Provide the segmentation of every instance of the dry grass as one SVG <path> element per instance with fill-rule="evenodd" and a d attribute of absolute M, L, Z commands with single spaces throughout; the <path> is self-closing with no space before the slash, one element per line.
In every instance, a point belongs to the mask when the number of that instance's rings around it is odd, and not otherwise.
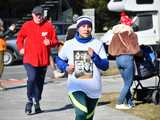
<path fill-rule="evenodd" d="M 145 119 L 146 120 L 160 120 L 160 105 L 155 105 L 151 103 L 143 103 L 139 101 L 139 103 L 137 100 L 136 105 L 134 108 L 135 109 L 125 110 L 122 111 L 132 114 L 136 116 L 138 116 Z M 120 94 L 118 93 L 112 92 L 114 93 L 104 93 L 101 99 L 101 101 L 104 101 L 108 103 L 107 106 L 109 106 L 113 108 L 115 108 L 115 104 L 118 96 Z"/>
<path fill-rule="evenodd" d="M 102 74 L 105 76 L 115 75 L 119 74 L 119 71 L 117 67 L 113 67 L 109 68 L 106 72 L 105 70 Z"/>
<path fill-rule="evenodd" d="M 155 105 L 151 103 L 145 103 L 138 101 L 136 101 L 136 107 L 135 105 L 134 109 L 126 110 L 121 110 L 123 111 L 134 115 L 142 118 L 146 120 L 160 120 L 160 105 Z M 119 94 L 120 93 L 114 92 L 110 93 L 104 93 L 101 99 L 101 101 L 107 102 L 108 103 L 107 106 L 109 106 L 113 108 L 115 108 L 116 101 Z M 107 76 L 119 74 L 119 71 L 116 66 L 114 67 L 109 68 L 107 71 L 106 71 L 102 73 L 104 76 Z"/>

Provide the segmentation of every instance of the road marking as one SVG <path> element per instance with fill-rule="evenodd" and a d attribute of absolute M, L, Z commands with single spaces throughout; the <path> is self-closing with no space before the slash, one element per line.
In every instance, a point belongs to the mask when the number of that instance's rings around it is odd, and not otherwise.
<path fill-rule="evenodd" d="M 11 80 L 1 80 L 1 82 L 2 86 L 6 87 L 12 85 L 19 85 L 27 83 L 26 82 L 26 80 L 19 80 L 13 79 Z"/>

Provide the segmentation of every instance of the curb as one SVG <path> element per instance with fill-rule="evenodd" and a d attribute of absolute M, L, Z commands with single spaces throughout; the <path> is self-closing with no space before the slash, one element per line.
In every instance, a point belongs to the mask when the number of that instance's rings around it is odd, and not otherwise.
<path fill-rule="evenodd" d="M 3 87 L 0 91 L 9 90 L 10 89 L 21 88 L 26 86 L 26 80 L 21 80 L 11 79 L 9 80 L 2 80 L 0 81 Z"/>
<path fill-rule="evenodd" d="M 26 83 L 27 80 L 20 80 L 12 79 L 10 80 L 0 80 L 0 81 L 3 86 L 3 87 L 4 88 L 0 87 L 0 91 L 3 91 L 12 89 L 23 88 L 27 86 Z M 60 77 L 59 79 L 47 78 L 46 79 L 44 84 L 53 83 L 57 81 L 59 81 Z"/>

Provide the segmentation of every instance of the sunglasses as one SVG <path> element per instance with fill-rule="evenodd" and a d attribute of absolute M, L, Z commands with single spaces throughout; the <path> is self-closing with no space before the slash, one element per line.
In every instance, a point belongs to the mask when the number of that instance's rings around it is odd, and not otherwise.
<path fill-rule="evenodd" d="M 36 13 L 35 16 L 42 16 L 44 15 L 40 13 Z"/>

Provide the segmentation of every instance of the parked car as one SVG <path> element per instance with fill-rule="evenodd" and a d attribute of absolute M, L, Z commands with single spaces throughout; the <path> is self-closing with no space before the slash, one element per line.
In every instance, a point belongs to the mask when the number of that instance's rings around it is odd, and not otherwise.
<path fill-rule="evenodd" d="M 19 54 L 16 44 L 16 37 L 14 36 L 15 37 L 8 38 L 6 42 L 7 44 L 7 49 L 4 55 L 4 64 L 7 65 L 11 65 L 16 61 L 21 61 L 23 57 Z M 57 54 L 57 52 L 55 48 L 52 48 L 51 52 L 52 56 L 58 55 Z M 59 40 L 64 41 L 65 37 L 65 35 L 58 35 Z"/>
<path fill-rule="evenodd" d="M 23 57 L 19 54 L 16 44 L 16 34 L 12 36 L 9 36 L 7 40 L 6 41 L 7 45 L 7 49 L 4 55 L 4 64 L 7 65 L 11 65 L 16 61 L 21 61 Z M 68 24 L 60 22 L 54 22 L 54 24 L 55 24 L 58 36 L 58 38 L 60 41 L 64 41 L 65 39 L 65 35 L 67 28 L 70 24 Z M 57 53 L 56 49 L 53 48 L 51 52 L 52 53 L 52 57 L 53 56 L 57 55 Z"/>
<path fill-rule="evenodd" d="M 7 45 L 7 49 L 4 55 L 4 63 L 5 65 L 9 65 L 13 64 L 13 62 L 17 61 L 22 60 L 22 56 L 18 53 L 18 50 L 16 46 L 16 36 L 11 36 L 13 37 L 9 37 L 6 41 Z"/>

